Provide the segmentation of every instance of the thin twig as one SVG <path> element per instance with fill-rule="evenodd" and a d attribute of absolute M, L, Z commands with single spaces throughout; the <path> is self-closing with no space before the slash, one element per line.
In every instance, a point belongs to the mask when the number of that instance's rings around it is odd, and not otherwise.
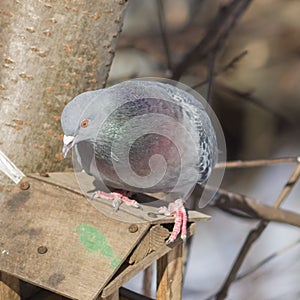
<path fill-rule="evenodd" d="M 240 161 L 242 160 L 217 163 L 214 167 L 218 169 L 224 168 L 228 169 L 237 168 L 241 168 L 258 167 L 267 166 L 285 163 L 296 163 L 300 162 L 300 158 L 298 157 L 282 157 L 284 158 L 265 159 L 246 161 Z"/>
<path fill-rule="evenodd" d="M 208 67 L 208 74 L 207 78 L 208 84 L 207 97 L 207 101 L 211 106 L 212 104 L 212 94 L 214 78 L 214 73 L 216 57 L 216 52 L 213 51 L 209 56 Z"/>
<path fill-rule="evenodd" d="M 227 37 L 239 18 L 245 11 L 252 1 L 253 0 L 233 0 L 227 5 L 222 7 L 214 19 L 212 23 L 209 27 L 205 35 L 201 41 L 183 57 L 182 61 L 174 68 L 173 72 L 172 79 L 177 80 L 180 78 L 183 73 L 192 63 L 196 59 L 199 61 L 204 58 L 213 51 L 216 52 L 222 47 Z"/>
<path fill-rule="evenodd" d="M 241 60 L 248 54 L 248 50 L 244 50 L 236 56 L 226 65 L 222 68 L 220 72 L 226 72 L 227 70 L 235 68 L 236 64 Z"/>
<path fill-rule="evenodd" d="M 298 180 L 300 175 L 300 162 L 299 162 L 296 167 L 293 173 L 279 195 L 274 205 L 275 208 L 278 208 L 286 198 L 291 191 L 294 186 Z"/>
<path fill-rule="evenodd" d="M 168 72 L 172 73 L 172 69 L 173 69 L 170 51 L 166 25 L 165 18 L 164 10 L 164 6 L 162 0 L 157 0 L 157 6 L 159 21 L 159 26 L 161 34 L 162 41 L 166 57 L 167 65 Z"/>
<path fill-rule="evenodd" d="M 255 241 L 257 240 L 268 225 L 269 221 L 265 220 L 261 220 L 255 229 L 251 230 L 248 235 L 229 273 L 226 279 L 218 293 L 217 292 L 215 300 L 222 300 L 226 298 L 229 289 L 233 281 L 234 281 L 239 270 L 246 257 L 247 254 Z M 280 206 L 283 201 L 288 195 L 298 180 L 300 176 L 300 162 L 298 162 L 297 165 L 289 179 L 281 192 L 275 202 L 274 207 L 277 208 Z"/>
<path fill-rule="evenodd" d="M 217 89 L 220 93 L 224 93 L 232 97 L 235 97 L 240 99 L 245 100 L 257 106 L 258 107 L 262 108 L 262 109 L 271 113 L 278 118 L 287 122 L 287 117 L 283 115 L 269 106 L 265 105 L 265 103 L 256 97 L 254 96 L 252 92 L 246 92 L 238 90 L 223 83 L 218 82 L 216 91 Z"/>
<path fill-rule="evenodd" d="M 296 246 L 299 245 L 300 241 L 300 239 L 296 240 L 296 241 L 273 253 L 264 259 L 248 270 L 240 274 L 235 280 L 235 282 L 240 280 L 252 274 L 269 262 L 273 259 L 275 258 Z"/>
<path fill-rule="evenodd" d="M 216 300 L 222 300 L 226 298 L 227 296 L 228 291 L 231 284 L 235 279 L 237 273 L 241 266 L 244 261 L 247 254 L 253 244 L 259 237 L 266 227 L 268 223 L 268 221 L 261 221 L 255 229 L 251 230 L 246 239 L 231 270 L 219 292 L 216 295 Z"/>
<path fill-rule="evenodd" d="M 244 50 L 236 56 L 227 64 L 222 68 L 214 73 L 214 77 L 216 77 L 226 72 L 230 69 L 236 68 L 235 67 L 235 65 L 243 58 L 248 54 L 248 51 L 246 50 Z M 198 88 L 209 82 L 209 79 L 207 78 L 201 82 L 191 87 L 194 89 Z"/>

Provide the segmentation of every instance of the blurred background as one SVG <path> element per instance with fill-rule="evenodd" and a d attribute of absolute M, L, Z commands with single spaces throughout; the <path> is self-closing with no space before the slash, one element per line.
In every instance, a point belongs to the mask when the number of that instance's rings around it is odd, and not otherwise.
<path fill-rule="evenodd" d="M 300 2 L 296 0 L 266 0 L 252 2 L 234 26 L 225 42 L 215 55 L 200 60 L 194 59 L 193 63 L 180 74 L 180 81 L 192 87 L 202 84 L 196 89 L 206 98 L 210 87 L 201 83 L 207 79 L 210 70 L 214 69 L 215 74 L 212 84 L 211 104 L 216 113 L 223 128 L 226 140 L 228 160 L 251 160 L 255 159 L 298 156 L 300 147 L 300 117 L 300 38 Z M 183 58 L 203 37 L 211 25 L 221 6 L 229 2 L 224 0 L 166 0 L 160 1 L 130 0 L 118 46 L 108 80 L 108 84 L 135 77 L 151 76 L 166 77 L 172 76 L 172 67 L 180 62 Z M 241 218 L 225 213 L 216 208 L 208 206 L 203 211 L 213 217 L 211 221 L 199 224 L 192 245 L 185 278 L 183 299 L 206 299 L 218 291 L 225 279 L 249 231 L 256 226 L 258 221 Z M 271 223 L 251 249 L 240 271 L 245 272 L 273 253 L 295 243 L 250 275 L 232 284 L 227 299 L 300 299 L 300 257 L 299 228 L 284 224 Z M 245 194 L 265 204 L 272 205 L 295 167 L 293 164 L 281 164 L 275 166 L 227 170 L 222 185 L 224 189 Z M 300 205 L 300 187 L 298 183 L 282 207 L 299 213 Z M 127 287 L 138 291 L 142 290 L 142 274 L 127 283 Z M 164 45 L 164 41 L 168 44 L 168 50 Z"/>

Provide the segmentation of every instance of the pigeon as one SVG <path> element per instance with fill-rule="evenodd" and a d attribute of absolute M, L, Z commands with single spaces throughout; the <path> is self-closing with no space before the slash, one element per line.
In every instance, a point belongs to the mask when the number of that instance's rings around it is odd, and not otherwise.
<path fill-rule="evenodd" d="M 169 202 L 168 207 L 159 208 L 158 214 L 175 217 L 175 225 L 166 243 L 172 243 L 181 232 L 181 238 L 185 240 L 187 233 L 187 214 L 184 203 L 196 184 L 203 184 L 208 178 L 217 160 L 218 151 L 216 134 L 210 118 L 203 105 L 192 92 L 188 92 L 180 86 L 155 80 L 134 79 L 122 82 L 106 88 L 85 92 L 77 96 L 65 106 L 61 118 L 61 123 L 64 134 L 62 154 L 64 158 L 72 147 L 75 152 L 78 162 L 83 170 L 107 187 L 108 191 L 97 190 L 92 196 L 107 199 L 111 199 L 116 211 L 122 203 L 138 208 L 140 204 L 131 198 L 134 193 L 163 193 Z"/>

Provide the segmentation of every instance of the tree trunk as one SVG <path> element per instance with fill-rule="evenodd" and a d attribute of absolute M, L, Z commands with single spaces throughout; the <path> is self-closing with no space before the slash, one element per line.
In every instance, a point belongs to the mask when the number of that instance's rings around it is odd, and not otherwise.
<path fill-rule="evenodd" d="M 62 141 L 62 130 L 60 124 L 60 116 L 65 104 L 78 94 L 84 91 L 101 88 L 105 83 L 112 60 L 117 38 L 121 28 L 123 13 L 127 2 L 123 0 L 92 0 L 88 1 L 74 0 L 57 1 L 53 0 L 33 1 L 21 1 L 1 0 L 0 7 L 1 32 L 0 41 L 0 57 L 1 61 L 0 78 L 0 105 L 1 111 L 0 130 L 0 149 L 21 169 L 25 172 L 40 172 L 64 170 L 66 166 L 70 163 L 70 159 L 63 162 L 61 153 Z"/>

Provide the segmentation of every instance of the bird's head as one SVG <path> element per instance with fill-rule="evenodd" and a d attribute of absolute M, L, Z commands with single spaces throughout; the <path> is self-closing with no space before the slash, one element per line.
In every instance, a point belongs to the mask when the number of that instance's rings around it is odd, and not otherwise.
<path fill-rule="evenodd" d="M 96 101 L 97 97 L 95 97 L 99 91 L 94 91 L 90 92 L 87 92 L 79 95 L 66 105 L 62 113 L 61 118 L 61 123 L 64 134 L 63 140 L 64 146 L 63 144 L 62 154 L 65 159 L 70 149 L 75 145 L 80 142 L 87 141 L 92 141 L 95 136 L 95 130 L 96 126 L 95 122 L 96 116 L 97 111 L 95 111 L 94 101 Z"/>

